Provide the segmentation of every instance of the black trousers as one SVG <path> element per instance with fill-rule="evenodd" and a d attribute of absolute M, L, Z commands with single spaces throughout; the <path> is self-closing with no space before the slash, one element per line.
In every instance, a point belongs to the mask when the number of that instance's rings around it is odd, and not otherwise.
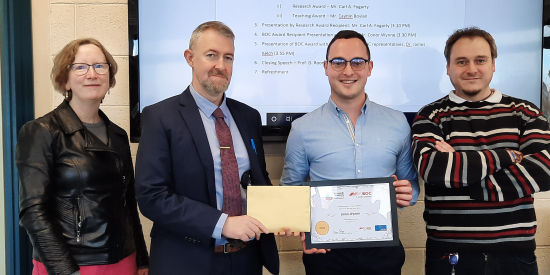
<path fill-rule="evenodd" d="M 510 253 L 496 253 L 492 254 L 480 253 L 458 253 L 459 259 L 455 267 L 455 275 L 538 275 L 538 269 L 536 259 L 534 252 L 520 253 L 513 253 L 511 250 Z M 445 253 L 426 251 L 426 261 L 425 265 L 426 275 L 452 275 L 452 266 L 449 264 L 449 260 Z"/>
<path fill-rule="evenodd" d="M 251 240 L 246 248 L 233 253 L 215 253 L 213 260 L 213 264 L 210 275 L 262 275 L 263 268 L 261 257 L 261 252 L 259 242 L 255 240 Z"/>
<path fill-rule="evenodd" d="M 303 261 L 307 275 L 333 275 L 337 274 L 350 275 L 400 275 L 405 259 L 405 253 L 401 242 L 399 246 L 391 247 L 369 248 L 333 249 L 325 254 L 303 254 Z"/>

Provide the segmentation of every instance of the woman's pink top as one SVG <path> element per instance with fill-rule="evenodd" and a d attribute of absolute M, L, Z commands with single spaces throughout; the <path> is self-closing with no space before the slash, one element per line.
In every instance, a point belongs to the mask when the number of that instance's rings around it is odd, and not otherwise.
<path fill-rule="evenodd" d="M 103 265 L 85 266 L 80 266 L 80 271 L 81 275 L 137 275 L 136 256 L 136 251 L 129 256 L 125 258 L 119 262 L 114 264 Z M 32 275 L 48 275 L 45 267 L 42 263 L 37 261 L 33 259 L 33 268 Z"/>

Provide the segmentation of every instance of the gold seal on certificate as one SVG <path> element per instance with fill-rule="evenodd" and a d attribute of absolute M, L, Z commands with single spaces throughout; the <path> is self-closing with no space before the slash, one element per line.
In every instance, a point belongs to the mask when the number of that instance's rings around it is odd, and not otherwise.
<path fill-rule="evenodd" d="M 306 248 L 338 248 L 372 246 L 393 246 L 399 243 L 397 227 L 397 219 L 395 197 L 395 190 L 393 186 L 394 178 L 379 178 L 375 179 L 362 179 L 315 182 L 307 182 L 310 187 L 310 215 L 311 227 L 315 229 L 306 235 Z"/>
<path fill-rule="evenodd" d="M 316 233 L 320 235 L 326 235 L 329 231 L 329 224 L 327 222 L 323 221 L 320 221 L 316 223 L 315 228 Z"/>

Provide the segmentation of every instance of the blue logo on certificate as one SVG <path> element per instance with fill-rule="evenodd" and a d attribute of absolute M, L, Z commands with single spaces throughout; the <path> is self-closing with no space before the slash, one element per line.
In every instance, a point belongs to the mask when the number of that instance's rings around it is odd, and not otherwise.
<path fill-rule="evenodd" d="M 385 225 L 375 225 L 375 231 L 387 231 L 387 226 Z"/>

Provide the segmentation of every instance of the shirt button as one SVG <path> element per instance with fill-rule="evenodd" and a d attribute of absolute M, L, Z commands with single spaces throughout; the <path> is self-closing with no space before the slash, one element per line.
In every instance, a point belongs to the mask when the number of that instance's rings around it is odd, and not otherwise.
<path fill-rule="evenodd" d="M 360 172 L 361 174 L 361 170 L 357 170 L 359 174 Z"/>
<path fill-rule="evenodd" d="M 359 147 L 359 144 L 357 142 L 356 146 Z"/>

